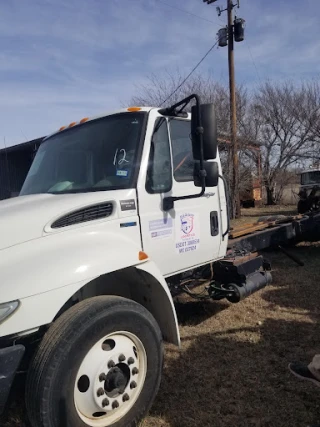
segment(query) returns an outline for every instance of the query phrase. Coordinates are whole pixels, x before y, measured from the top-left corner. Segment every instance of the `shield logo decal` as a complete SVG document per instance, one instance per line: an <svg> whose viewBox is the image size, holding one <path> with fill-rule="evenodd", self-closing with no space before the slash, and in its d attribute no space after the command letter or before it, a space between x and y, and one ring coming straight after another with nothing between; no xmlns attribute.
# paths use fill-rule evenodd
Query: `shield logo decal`
<svg viewBox="0 0 320 427"><path fill-rule="evenodd" d="M184 215L180 217L181 223L181 230L184 234L188 234L192 232L194 225L194 217L191 213L190 215Z"/></svg>

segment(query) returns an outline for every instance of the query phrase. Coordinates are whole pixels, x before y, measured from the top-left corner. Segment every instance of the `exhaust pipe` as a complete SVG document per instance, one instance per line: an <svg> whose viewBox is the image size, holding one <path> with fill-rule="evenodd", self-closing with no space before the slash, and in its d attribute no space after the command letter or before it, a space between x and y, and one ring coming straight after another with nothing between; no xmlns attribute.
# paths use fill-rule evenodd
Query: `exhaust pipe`
<svg viewBox="0 0 320 427"><path fill-rule="evenodd" d="M231 283L224 287L226 289L230 292L226 296L227 300L232 303L237 303L244 299L263 288L272 282L272 277L270 271L255 272L247 276L246 282L241 285L236 285L238 284Z"/></svg>

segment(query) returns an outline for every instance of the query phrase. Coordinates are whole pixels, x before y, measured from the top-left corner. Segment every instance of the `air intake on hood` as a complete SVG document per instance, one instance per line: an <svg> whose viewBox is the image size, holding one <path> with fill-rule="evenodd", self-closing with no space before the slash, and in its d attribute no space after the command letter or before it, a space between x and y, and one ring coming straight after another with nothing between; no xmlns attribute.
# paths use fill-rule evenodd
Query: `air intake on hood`
<svg viewBox="0 0 320 427"><path fill-rule="evenodd" d="M112 214L113 210L113 205L109 202L105 203L94 205L74 211L60 218L54 222L51 226L51 228L60 228L69 226L81 223L108 217Z"/></svg>

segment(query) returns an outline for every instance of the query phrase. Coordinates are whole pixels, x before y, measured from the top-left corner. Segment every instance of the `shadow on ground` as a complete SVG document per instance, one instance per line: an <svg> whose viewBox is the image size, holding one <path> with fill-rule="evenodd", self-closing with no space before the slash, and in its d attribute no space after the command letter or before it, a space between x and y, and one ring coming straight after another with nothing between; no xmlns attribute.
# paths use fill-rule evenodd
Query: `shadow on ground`
<svg viewBox="0 0 320 427"><path fill-rule="evenodd" d="M229 306L229 310L223 311L227 306L218 307L216 312L212 309L212 315L221 316L218 321L207 316L198 314L199 327L193 328L193 320L188 323L188 312L185 306L182 348L178 356L176 350L169 348L167 354L167 362L160 392L145 427L169 426L174 427L306 427L314 423L320 423L320 389L311 383L300 381L290 374L287 367L291 361L300 360L308 363L315 353L320 353L320 245L304 245L289 249L306 263L301 268L279 251L267 253L274 266L274 284L266 289L236 306ZM253 314L246 319L248 310ZM197 305L197 309L201 314L201 305ZM207 314L211 310L206 308Z"/></svg>
<svg viewBox="0 0 320 427"><path fill-rule="evenodd" d="M277 264L277 287L273 287L268 289L262 294L262 298L269 303L271 308L279 307L297 312L306 313L315 321L320 322L320 244L308 245L310 244L302 244L297 247L287 249L305 263L303 267L299 266L279 252L273 252L268 255L273 264Z"/></svg>
<svg viewBox="0 0 320 427"><path fill-rule="evenodd" d="M195 326L199 325L206 320L229 308L230 304L221 301L217 304L213 304L212 301L205 302L197 301L188 301L183 302L177 301L179 302L175 302L175 307L177 314L179 325L183 326L186 325L191 325Z"/></svg>
<svg viewBox="0 0 320 427"><path fill-rule="evenodd" d="M150 415L155 421L154 426L158 425L156 421L157 417L164 418L169 426L174 427L208 426L213 427L301 427L320 420L320 389L311 384L305 384L290 375L287 368L289 361L306 358L306 349L310 351L319 348L320 325L312 323L279 321L267 320L258 328L245 328L241 330L228 330L217 334L213 332L199 335L181 355L166 366L165 372L160 392ZM247 342L247 334L255 331L257 335L257 342Z"/></svg>

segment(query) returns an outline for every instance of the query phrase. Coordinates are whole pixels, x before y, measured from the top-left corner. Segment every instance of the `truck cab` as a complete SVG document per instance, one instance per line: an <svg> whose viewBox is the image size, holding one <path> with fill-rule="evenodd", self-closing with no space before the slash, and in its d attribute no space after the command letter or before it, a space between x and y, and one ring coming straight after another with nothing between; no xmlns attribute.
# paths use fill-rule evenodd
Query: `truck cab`
<svg viewBox="0 0 320 427"><path fill-rule="evenodd" d="M110 115L82 121L62 129L45 140L40 148L22 189L19 202L35 205L37 200L51 209L44 231L49 236L92 224L99 224L101 229L114 228L114 220L119 221L118 238L126 237L140 249L144 250L157 265L162 275L166 277L191 268L219 259L226 254L227 236L221 237L227 228L226 196L222 179L214 186L208 186L201 197L183 199L176 202L173 209L164 212L163 200L171 196L180 197L193 195L197 190L194 181L194 159L191 136L191 114L182 117L168 116L154 108L130 108ZM80 209L89 210L81 219L77 212ZM220 162L218 152L215 161L221 176ZM109 204L109 210L104 211L102 206L99 213L99 205ZM66 212L60 213L64 202Z"/></svg>
<svg viewBox="0 0 320 427"><path fill-rule="evenodd" d="M149 409L159 387L163 362L163 340L179 345L180 341L177 318L168 283L184 273L215 263L226 256L229 223L226 185L222 173L217 144L217 133L213 104L202 105L195 94L166 109L133 107L90 119L85 118L61 128L42 142L18 198L0 202L0 366L4 368L0 377L0 413L4 407L16 372L21 363L27 365L26 404L31 427L87 426L96 427L134 426ZM266 285L269 278L259 271L262 264L256 257L246 268L246 274L252 273L247 283L242 266L218 263L215 282L209 296L217 300L226 297L235 302ZM190 114L183 111L190 101L194 102Z"/></svg>

